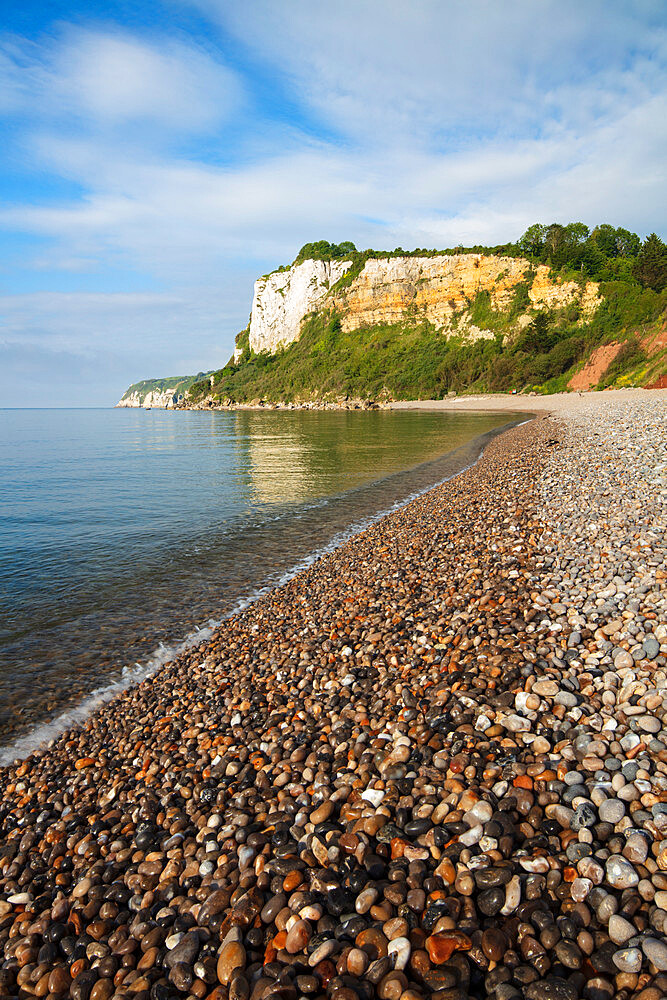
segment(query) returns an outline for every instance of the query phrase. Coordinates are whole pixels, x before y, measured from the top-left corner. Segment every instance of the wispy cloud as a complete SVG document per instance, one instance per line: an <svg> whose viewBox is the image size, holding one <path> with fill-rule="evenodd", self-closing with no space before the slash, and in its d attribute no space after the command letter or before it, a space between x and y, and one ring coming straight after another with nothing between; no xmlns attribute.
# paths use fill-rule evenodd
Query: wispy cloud
<svg viewBox="0 0 667 1000"><path fill-rule="evenodd" d="M636 99L642 91L664 87L664 60L667 44L664 5L658 1L629 4L612 0L518 0L510 5L488 0L417 0L408 6L400 0L341 0L334 6L294 0L286 17L285 8L268 0L257 0L251 7L214 0L195 0L197 5L290 78L299 91L323 118L364 143L392 144L407 139L448 152L480 136L544 134L618 110L618 100Z"/></svg>
<svg viewBox="0 0 667 1000"><path fill-rule="evenodd" d="M127 35L78 30L67 34L63 45L54 52L53 68L57 98L68 101L72 109L102 123L123 124L128 122L157 123L169 130L207 131L223 122L238 105L241 89L234 74L197 48L167 40L161 44L149 44Z"/></svg>
<svg viewBox="0 0 667 1000"><path fill-rule="evenodd" d="M167 36L149 41L132 35L121 28L113 31L65 26L53 37L39 43L15 37L5 37L0 54L0 79L5 111L29 114L32 122L55 121L90 131L101 131L137 125L147 128L158 126L171 137L182 132L208 132L222 123L242 105L243 89L237 75L196 45L172 40Z"/></svg>

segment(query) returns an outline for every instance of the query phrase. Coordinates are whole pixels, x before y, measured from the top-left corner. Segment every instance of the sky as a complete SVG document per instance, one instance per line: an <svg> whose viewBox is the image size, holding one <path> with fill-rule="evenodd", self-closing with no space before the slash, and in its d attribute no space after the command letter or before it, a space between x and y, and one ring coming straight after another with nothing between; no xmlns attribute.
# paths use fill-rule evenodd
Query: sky
<svg viewBox="0 0 667 1000"><path fill-rule="evenodd" d="M359 248L440 247L512 241L534 222L608 222L645 235L667 232L667 95L666 90L667 8L662 0L378 0L250 0L25 0L2 6L0 36L0 403L5 406L111 406L134 380L220 368L230 358L235 334L247 324L255 277L291 260L305 242L352 240Z"/></svg>

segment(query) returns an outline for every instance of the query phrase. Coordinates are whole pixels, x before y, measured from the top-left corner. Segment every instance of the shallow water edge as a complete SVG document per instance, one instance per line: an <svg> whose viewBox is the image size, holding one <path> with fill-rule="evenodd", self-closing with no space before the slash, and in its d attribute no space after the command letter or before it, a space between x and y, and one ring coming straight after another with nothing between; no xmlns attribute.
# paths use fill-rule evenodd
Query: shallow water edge
<svg viewBox="0 0 667 1000"><path fill-rule="evenodd" d="M5 766L24 759L67 730L82 727L96 710L129 688L150 678L184 652L208 641L222 624L274 590L294 579L297 575L383 518L459 475L479 462L488 443L506 431L530 421L536 416L532 414L526 418L510 421L475 437L465 445L443 455L439 461L449 460L454 466L446 475L422 488L417 489L386 507L340 530L326 543L304 556L286 570L277 574L238 599L230 610L216 619L210 619L177 642L166 644L161 643L145 660L132 667L124 667L120 677L93 690L79 702L43 721L0 748L0 766ZM437 463L429 462L404 471L404 476Z"/></svg>

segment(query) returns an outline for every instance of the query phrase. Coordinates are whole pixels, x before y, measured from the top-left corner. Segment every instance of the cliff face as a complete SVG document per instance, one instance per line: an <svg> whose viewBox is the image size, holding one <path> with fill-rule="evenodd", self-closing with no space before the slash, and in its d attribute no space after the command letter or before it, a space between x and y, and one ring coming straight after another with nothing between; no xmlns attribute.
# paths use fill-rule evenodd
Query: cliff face
<svg viewBox="0 0 667 1000"><path fill-rule="evenodd" d="M550 281L548 267L541 266L531 273L529 262L522 259L471 254L453 256L380 258L367 261L361 273L349 287L336 297L336 304L340 310L342 329L347 331L377 324L393 324L411 318L426 319L438 329L446 329L455 314L465 314L471 301L481 292L488 292L491 308L501 311L511 304L519 284L528 281L528 296L534 308L557 309L580 300L583 312L590 314L599 304L597 283L589 282L584 290L575 282Z"/></svg>
<svg viewBox="0 0 667 1000"><path fill-rule="evenodd" d="M277 348L298 340L303 318L314 309L330 304L339 310L342 328L345 332L375 325L426 320L440 330L447 331L456 315L459 332L467 330L471 339L493 337L492 333L471 325L466 317L470 304L480 292L488 292L491 307L498 311L509 308L520 284L526 283L528 299L533 308L554 310L578 302L583 318L589 317L600 303L597 282L588 282L582 287L578 282L549 279L549 267L542 265L533 270L525 259L476 254L462 254L452 256L371 258L347 287L337 291L329 291L351 265L349 261L307 261L286 271L273 274L256 282L250 326L250 348L256 352L264 350L274 354Z"/></svg>
<svg viewBox="0 0 667 1000"><path fill-rule="evenodd" d="M589 319L595 312L602 301L599 291L599 282L587 281L583 287L577 282L558 279L554 281L549 278L549 268L541 264L536 270L536 274L529 291L529 296L534 307L538 309L559 309L576 302L580 305L582 318Z"/></svg>
<svg viewBox="0 0 667 1000"><path fill-rule="evenodd" d="M528 264L521 260L472 255L453 256L380 258L368 260L360 274L349 287L336 297L336 304L340 310L342 328L347 331L377 324L393 324L411 317L428 320L438 328L447 327L454 314L466 310L469 301L480 291L487 290L491 295L491 306L502 309L512 298L512 289L522 280Z"/></svg>
<svg viewBox="0 0 667 1000"><path fill-rule="evenodd" d="M351 266L351 261L330 261L308 260L285 271L277 272L259 279L255 282L250 325L250 347L255 352L267 351L272 354L281 346L285 346L299 338L302 319L325 299L330 289Z"/></svg>
<svg viewBox="0 0 667 1000"><path fill-rule="evenodd" d="M185 399L185 392L175 392L168 390L164 391L156 390L152 390L145 393L137 391L132 392L123 396L116 405L119 408L129 407L134 408L142 407L149 408L171 408Z"/></svg>
<svg viewBox="0 0 667 1000"><path fill-rule="evenodd" d="M582 276L587 260L576 247L557 273L539 260L551 260L544 251L533 260L512 256L514 245L506 245L508 257L495 252L428 253L357 252L352 244L306 243L293 264L255 281L250 324L237 335L233 357L219 370L184 378L149 380L130 386L118 405L175 408L212 408L250 404L310 405L396 398L437 398L448 392L502 392L519 387L542 392L560 391L583 366L594 349L614 335L624 349L596 385L650 383L663 375L665 345L652 326L664 323L664 307L638 292L630 256L624 269L591 239L599 252L593 273L603 284Z"/></svg>
<svg viewBox="0 0 667 1000"><path fill-rule="evenodd" d="M198 375L169 377L161 379L148 379L134 384L129 387L116 405L119 408L129 407L134 408L142 407L171 409L184 401L188 390L194 382L205 377L211 373L198 373Z"/></svg>

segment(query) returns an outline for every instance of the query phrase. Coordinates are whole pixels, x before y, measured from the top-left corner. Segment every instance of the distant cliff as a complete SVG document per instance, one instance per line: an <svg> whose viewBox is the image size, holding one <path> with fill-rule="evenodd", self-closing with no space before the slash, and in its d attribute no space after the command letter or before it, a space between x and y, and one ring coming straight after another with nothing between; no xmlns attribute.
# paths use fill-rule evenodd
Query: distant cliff
<svg viewBox="0 0 667 1000"><path fill-rule="evenodd" d="M667 372L667 351L664 334L667 299L667 250L655 234L642 243L636 235L604 224L591 232L582 223L531 227L515 245L443 251L357 251L352 244L312 243L302 248L294 262L256 280L249 326L237 336L233 358L220 370L187 379L154 380L131 386L119 404L204 408L249 404L344 405L350 401L440 397L448 392L525 391L551 392L571 388L650 384Z"/></svg>
<svg viewBox="0 0 667 1000"><path fill-rule="evenodd" d="M131 385L126 391L116 405L117 407L174 408L185 401L188 390L195 382L199 382L210 374L201 372L196 375L188 376L179 376L144 380Z"/></svg>

